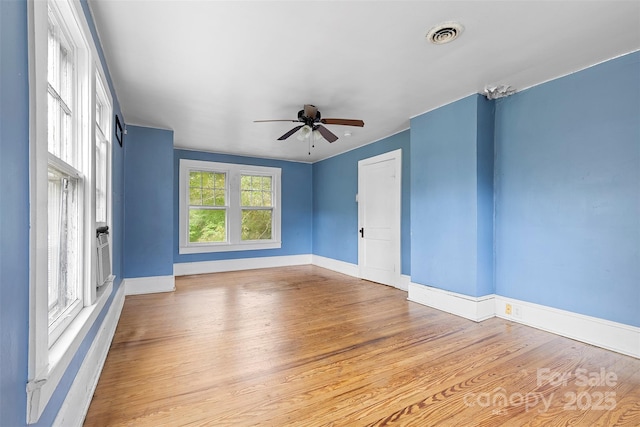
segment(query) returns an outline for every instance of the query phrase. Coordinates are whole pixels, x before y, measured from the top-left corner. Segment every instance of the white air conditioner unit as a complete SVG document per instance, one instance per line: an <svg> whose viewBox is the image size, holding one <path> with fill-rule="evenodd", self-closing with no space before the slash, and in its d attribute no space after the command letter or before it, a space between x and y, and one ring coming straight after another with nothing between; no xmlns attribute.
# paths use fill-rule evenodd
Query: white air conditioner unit
<svg viewBox="0 0 640 427"><path fill-rule="evenodd" d="M97 286L100 287L113 280L113 277L111 273L111 265L110 254L109 237L108 233L97 233Z"/></svg>

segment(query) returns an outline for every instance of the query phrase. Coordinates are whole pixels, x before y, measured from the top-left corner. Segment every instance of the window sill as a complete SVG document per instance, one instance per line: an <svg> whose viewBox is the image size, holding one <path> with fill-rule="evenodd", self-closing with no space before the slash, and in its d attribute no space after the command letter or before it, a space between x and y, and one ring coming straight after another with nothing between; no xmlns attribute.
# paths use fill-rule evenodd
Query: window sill
<svg viewBox="0 0 640 427"><path fill-rule="evenodd" d="M45 408L81 344L104 307L112 292L113 280L98 289L96 297L96 304L83 308L77 316L48 351L48 367L46 371L39 374L27 383L27 420L29 424L37 422Z"/></svg>
<svg viewBox="0 0 640 427"><path fill-rule="evenodd" d="M268 242L252 242L236 244L197 245L187 246L181 246L179 249L179 254L211 253L220 252L242 251L251 250L273 249L277 249L281 248L281 241L270 241Z"/></svg>

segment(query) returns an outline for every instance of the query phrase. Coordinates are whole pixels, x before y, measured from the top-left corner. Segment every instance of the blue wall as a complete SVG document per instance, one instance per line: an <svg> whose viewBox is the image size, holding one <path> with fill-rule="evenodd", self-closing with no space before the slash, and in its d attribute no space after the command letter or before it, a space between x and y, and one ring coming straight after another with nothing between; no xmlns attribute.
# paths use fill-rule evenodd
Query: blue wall
<svg viewBox="0 0 640 427"><path fill-rule="evenodd" d="M312 205L312 168L310 164L294 162L244 157L185 150L175 150L173 158L174 177L172 182L173 188L173 258L175 263L245 258L307 254L311 253ZM191 254L179 254L179 165L180 159L187 159L281 168L281 201L282 205L281 218L282 227L281 231L282 247L277 249Z"/></svg>
<svg viewBox="0 0 640 427"><path fill-rule="evenodd" d="M472 296L479 296L493 293L493 103L476 94L411 119L411 218L411 274L413 282L436 287Z"/></svg>
<svg viewBox="0 0 640 427"><path fill-rule="evenodd" d="M126 278L173 275L173 230L174 226L173 215L173 131L133 126L128 126L124 144L125 154L125 231L126 237L124 250L125 254L124 271Z"/></svg>
<svg viewBox="0 0 640 427"><path fill-rule="evenodd" d="M495 256L494 247L494 169L495 165L494 158L494 126L495 108L494 101L490 101L482 96L477 96L477 126L476 161L477 173L476 182L477 186L476 191L477 216L476 223L477 231L476 254L476 296L491 294L495 292L494 279Z"/></svg>
<svg viewBox="0 0 640 427"><path fill-rule="evenodd" d="M0 385L0 426L13 426L26 425L26 395L28 347L29 291L29 108L27 0L1 0L0 5L0 184L0 280ZM113 172L112 180L113 214L112 239L113 245L113 270L117 277L113 288L115 293L122 281L123 209L123 153L118 145L112 150ZM37 425L47 426L52 424L86 354L98 331L111 304L112 296L73 358ZM82 4L94 39L97 43L95 29L84 0ZM100 45L97 49L107 74L108 84L112 87ZM117 99L112 90L115 111L121 115Z"/></svg>
<svg viewBox="0 0 640 427"><path fill-rule="evenodd" d="M411 221L409 203L411 191L410 174L410 163L411 151L409 141L409 131L404 131L376 142L314 164L313 170L313 254L358 265L358 208L355 198L358 191L358 161L397 149L402 149L402 195L401 244L402 274L411 275L410 252L410 225Z"/></svg>
<svg viewBox="0 0 640 427"><path fill-rule="evenodd" d="M496 107L496 293L506 296L640 327L640 53L636 52L530 89L498 101Z"/></svg>

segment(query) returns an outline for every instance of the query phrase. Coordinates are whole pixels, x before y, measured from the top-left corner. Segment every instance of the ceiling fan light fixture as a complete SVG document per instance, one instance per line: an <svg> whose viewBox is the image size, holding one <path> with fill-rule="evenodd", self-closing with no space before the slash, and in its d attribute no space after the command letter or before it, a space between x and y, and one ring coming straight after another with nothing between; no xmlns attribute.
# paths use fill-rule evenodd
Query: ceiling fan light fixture
<svg viewBox="0 0 640 427"><path fill-rule="evenodd" d="M313 137L313 141L316 142L322 140L323 138L322 134L317 130L314 130L312 133Z"/></svg>
<svg viewBox="0 0 640 427"><path fill-rule="evenodd" d="M313 132L311 127L307 125L306 125L302 127L298 133L297 138L298 140L303 141L309 138Z"/></svg>
<svg viewBox="0 0 640 427"><path fill-rule="evenodd" d="M465 28L459 23L449 21L451 22L445 22L430 29L426 36L431 43L439 45L448 43L455 40L461 35Z"/></svg>

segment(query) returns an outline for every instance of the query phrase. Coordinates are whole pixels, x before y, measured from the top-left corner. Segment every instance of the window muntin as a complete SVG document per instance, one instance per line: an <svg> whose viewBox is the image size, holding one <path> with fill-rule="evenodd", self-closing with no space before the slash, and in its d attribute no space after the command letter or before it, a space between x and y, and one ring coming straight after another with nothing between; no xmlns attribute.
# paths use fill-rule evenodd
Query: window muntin
<svg viewBox="0 0 640 427"><path fill-rule="evenodd" d="M280 248L280 210L279 199L281 170L278 168L221 163L182 159L180 163L180 233L179 237L180 253L193 253L275 248Z"/></svg>

